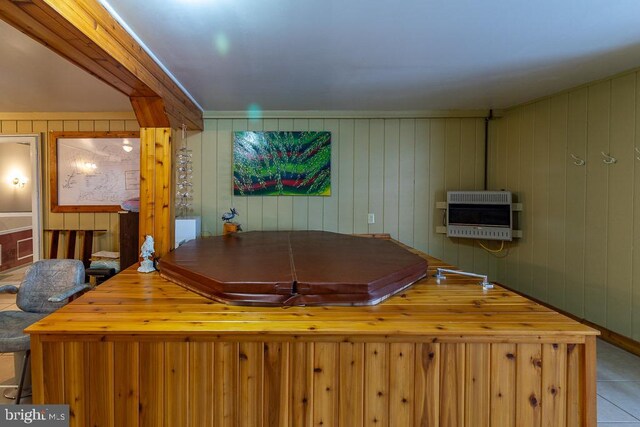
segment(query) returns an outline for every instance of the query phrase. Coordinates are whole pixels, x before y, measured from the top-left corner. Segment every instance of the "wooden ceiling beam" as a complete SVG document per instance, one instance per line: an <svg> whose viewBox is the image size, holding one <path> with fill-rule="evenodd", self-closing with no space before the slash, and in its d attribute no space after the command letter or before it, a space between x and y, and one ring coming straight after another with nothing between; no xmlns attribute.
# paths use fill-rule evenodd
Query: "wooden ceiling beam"
<svg viewBox="0 0 640 427"><path fill-rule="evenodd" d="M183 122L190 130L203 130L202 112L198 107L130 34L95 0L0 0L0 18L131 98L134 109L141 105L149 106L149 102L138 102L133 98L146 98L153 99L153 113L136 111L136 116L146 116L150 121L145 122L147 127L165 127L169 121L172 126L179 127ZM164 110L165 118L158 109L159 104ZM159 119L157 123L153 122L154 118Z"/></svg>

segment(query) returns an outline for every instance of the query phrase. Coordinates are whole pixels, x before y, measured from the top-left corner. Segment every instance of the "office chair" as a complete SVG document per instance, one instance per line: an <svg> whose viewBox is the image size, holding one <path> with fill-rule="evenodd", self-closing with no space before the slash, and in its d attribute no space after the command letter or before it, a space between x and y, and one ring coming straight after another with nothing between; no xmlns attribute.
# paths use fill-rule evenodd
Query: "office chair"
<svg viewBox="0 0 640 427"><path fill-rule="evenodd" d="M16 404L20 403L30 352L30 335L23 333L24 329L65 305L69 298L91 287L84 283L85 273L83 264L80 260L59 259L37 261L27 268L23 279L19 288L12 285L0 286L0 293L8 293L17 294L16 303L20 310L0 312L0 353L14 352L25 352L16 400Z"/></svg>

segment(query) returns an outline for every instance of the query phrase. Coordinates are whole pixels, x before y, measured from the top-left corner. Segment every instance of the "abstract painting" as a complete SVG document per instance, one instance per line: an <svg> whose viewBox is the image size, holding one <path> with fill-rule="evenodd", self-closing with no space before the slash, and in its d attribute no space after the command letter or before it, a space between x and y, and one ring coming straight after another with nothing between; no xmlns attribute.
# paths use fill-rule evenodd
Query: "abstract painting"
<svg viewBox="0 0 640 427"><path fill-rule="evenodd" d="M295 195L318 196L329 196L331 189L331 133L326 131L315 132L307 131L279 131L265 132L243 131L234 133L234 195L240 196Z"/></svg>

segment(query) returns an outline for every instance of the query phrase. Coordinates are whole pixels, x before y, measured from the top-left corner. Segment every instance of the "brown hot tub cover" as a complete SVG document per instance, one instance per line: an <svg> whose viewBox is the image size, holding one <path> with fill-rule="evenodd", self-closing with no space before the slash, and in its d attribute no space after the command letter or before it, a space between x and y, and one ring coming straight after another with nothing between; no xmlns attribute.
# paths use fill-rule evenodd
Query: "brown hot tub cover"
<svg viewBox="0 0 640 427"><path fill-rule="evenodd" d="M278 232L250 232L194 240L181 246L161 259L159 264L161 276L207 297L230 304L283 306L298 305L373 305L406 288L426 275L427 263L424 259L387 240L359 237L319 231L282 231Z"/></svg>

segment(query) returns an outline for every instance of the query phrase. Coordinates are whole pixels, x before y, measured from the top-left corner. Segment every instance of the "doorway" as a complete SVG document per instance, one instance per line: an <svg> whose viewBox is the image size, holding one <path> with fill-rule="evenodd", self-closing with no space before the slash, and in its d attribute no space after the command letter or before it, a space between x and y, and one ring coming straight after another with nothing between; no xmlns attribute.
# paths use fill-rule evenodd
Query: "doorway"
<svg viewBox="0 0 640 427"><path fill-rule="evenodd" d="M40 259L41 253L41 180L39 166L39 135L0 135L0 276L4 272L12 270Z"/></svg>

